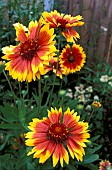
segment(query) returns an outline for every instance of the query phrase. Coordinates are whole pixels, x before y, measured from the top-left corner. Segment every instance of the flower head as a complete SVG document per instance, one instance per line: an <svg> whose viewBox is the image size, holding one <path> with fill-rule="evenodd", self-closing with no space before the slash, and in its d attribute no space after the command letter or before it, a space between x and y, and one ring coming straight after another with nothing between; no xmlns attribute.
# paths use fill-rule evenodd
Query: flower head
<svg viewBox="0 0 112 170"><path fill-rule="evenodd" d="M100 79L101 82L108 82L109 80L109 76L107 75L102 75Z"/></svg>
<svg viewBox="0 0 112 170"><path fill-rule="evenodd" d="M26 27L19 23L14 24L14 26L16 30L16 37L17 35L16 41L17 41L21 42L16 46L3 47L3 53L5 54L2 58L10 61L7 63L6 64L6 70L8 70L10 75L15 79L18 79L18 81L25 81L31 82L31 81L36 79L36 76L39 80L40 79L40 75L44 75L46 73L44 67L44 65L48 65L49 63L48 58L52 52L52 55L56 50L55 46L54 45L55 41L53 41L54 37L55 37L54 33L54 29L49 29L49 27L50 26L46 25L42 27L42 24L39 22L35 21L31 21L29 24L28 29Z"/></svg>
<svg viewBox="0 0 112 170"><path fill-rule="evenodd" d="M0 66L3 66L5 63L5 61L0 61Z"/></svg>
<svg viewBox="0 0 112 170"><path fill-rule="evenodd" d="M111 170L112 166L111 168L111 163L109 161L105 160L106 161L101 161L100 163L99 170Z"/></svg>
<svg viewBox="0 0 112 170"><path fill-rule="evenodd" d="M87 105L85 109L89 111L91 111L92 107L91 109L91 105Z"/></svg>
<svg viewBox="0 0 112 170"><path fill-rule="evenodd" d="M0 61L0 72L3 71L3 70L5 66L5 61Z"/></svg>
<svg viewBox="0 0 112 170"><path fill-rule="evenodd" d="M63 49L61 55L59 57L60 63L60 67L63 68L63 74L67 75L71 73L75 73L76 71L80 71L81 69L84 65L86 57L85 52L84 54L83 49L84 48L80 47L80 45L73 44L73 45L70 49L70 46L68 45Z"/></svg>
<svg viewBox="0 0 112 170"><path fill-rule="evenodd" d="M69 98L73 98L73 93L71 89L67 89L67 92L65 96L68 96Z"/></svg>
<svg viewBox="0 0 112 170"><path fill-rule="evenodd" d="M74 87L77 93L82 94L84 94L85 93L84 86L83 84L78 85L80 86L76 86Z"/></svg>
<svg viewBox="0 0 112 170"><path fill-rule="evenodd" d="M99 101L99 96L95 95L94 97L94 101L95 100Z"/></svg>
<svg viewBox="0 0 112 170"><path fill-rule="evenodd" d="M61 96L65 96L66 92L66 90L62 89L60 90L59 90L58 94Z"/></svg>
<svg viewBox="0 0 112 170"><path fill-rule="evenodd" d="M62 70L63 70L60 66L60 64L57 57L51 57L49 60L49 65L45 67L45 71L48 72L52 70L56 75L62 79Z"/></svg>
<svg viewBox="0 0 112 170"><path fill-rule="evenodd" d="M112 88L112 82L108 82L108 83Z"/></svg>
<svg viewBox="0 0 112 170"><path fill-rule="evenodd" d="M88 86L85 90L88 92L92 93L93 91L93 90L92 86Z"/></svg>
<svg viewBox="0 0 112 170"><path fill-rule="evenodd" d="M44 23L47 24L51 25L50 26L50 28L60 28L62 31L63 36L65 37L68 42L74 42L74 40L77 40L75 39L80 38L79 34L72 28L76 26L81 26L85 23L79 20L83 19L81 18L83 17L79 15L74 17L70 15L66 15L62 13L62 14L59 13L55 10L49 13L47 12L43 12Z"/></svg>
<svg viewBox="0 0 112 170"><path fill-rule="evenodd" d="M84 106L82 104L78 104L77 107L78 110L80 110L84 109Z"/></svg>
<svg viewBox="0 0 112 170"><path fill-rule="evenodd" d="M92 107L93 106L96 108L100 108L101 107L101 103L97 101L95 101L92 103Z"/></svg>
<svg viewBox="0 0 112 170"><path fill-rule="evenodd" d="M57 164L59 160L62 167L63 167L63 159L68 165L69 163L69 156L68 151L73 159L74 159L74 155L78 161L82 161L83 157L85 153L83 147L87 147L86 146L85 142L90 142L86 139L90 137L90 136L87 129L88 129L88 123L81 121L79 121L80 118L74 110L70 111L69 107L64 113L63 118L62 115L62 108L59 109L59 110L51 108L51 111L48 110L48 118L45 118L45 117L41 120L35 118L32 120L34 121L29 123L29 128L31 131L26 134L26 138L28 138L26 141L26 145L29 146L33 146L33 149L27 154L29 155L34 153L34 158L40 158L38 163L43 163L52 155L53 165L54 168Z"/></svg>

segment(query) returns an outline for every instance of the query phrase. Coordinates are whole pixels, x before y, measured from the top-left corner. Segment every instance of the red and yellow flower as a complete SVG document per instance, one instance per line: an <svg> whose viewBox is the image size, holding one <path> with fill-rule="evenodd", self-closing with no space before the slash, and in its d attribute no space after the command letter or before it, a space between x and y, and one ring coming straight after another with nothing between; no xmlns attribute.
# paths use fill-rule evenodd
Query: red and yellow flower
<svg viewBox="0 0 112 170"><path fill-rule="evenodd" d="M16 41L17 41L21 42L16 46L7 46L3 48L3 53L5 54L2 58L10 61L6 63L6 70L8 70L10 75L15 79L18 79L18 81L25 81L31 82L31 81L36 79L36 76L39 80L40 79L40 75L44 75L45 73L44 65L48 65L49 64L48 57L49 59L51 52L53 56L53 54L56 50L55 45L54 47L55 41L53 41L53 40L55 36L54 33L54 29L49 29L49 26L47 25L42 26L41 22L33 21L32 20L29 24L28 29L26 27L19 23L14 24L14 26L16 30L16 37L17 35Z"/></svg>
<svg viewBox="0 0 112 170"><path fill-rule="evenodd" d="M48 110L48 118L45 118L45 116L42 120L35 118L34 117L33 122L30 122L28 128L32 131L27 133L26 134L25 138L29 138L25 141L27 146L31 146L34 148L27 155L34 154L33 158L39 158L39 163L45 163L48 158L52 156L53 164L54 168L57 164L59 160L62 167L63 167L63 159L68 165L69 163L69 156L68 151L73 159L74 159L74 155L78 161L82 161L83 159L83 155L85 154L84 147L86 147L85 141L86 142L90 142L86 139L90 137L90 135L88 132L88 124L87 122L79 121L80 118L74 110L70 111L70 108L67 108L62 117L62 108L59 109L59 110L51 108L51 111Z"/></svg>
<svg viewBox="0 0 112 170"><path fill-rule="evenodd" d="M50 28L60 28L62 31L63 36L65 37L68 42L75 42L73 41L78 39L76 38L80 38L79 34L73 29L73 27L80 26L81 26L85 23L79 20L83 19L81 18L83 17L79 15L74 17L70 15L66 14L66 15L62 13L61 14L59 13L55 10L53 11L49 12L51 13L47 12L43 12L42 15L44 19L44 24L49 24L50 26Z"/></svg>
<svg viewBox="0 0 112 170"><path fill-rule="evenodd" d="M100 163L99 170L107 170L107 168L111 170L112 167L110 162L106 160L104 162L103 159Z"/></svg>
<svg viewBox="0 0 112 170"><path fill-rule="evenodd" d="M66 46L62 51L61 55L59 57L60 63L60 67L63 68L63 74L67 75L71 73L75 73L76 71L80 71L81 69L84 65L86 58L86 56L84 52L82 47L79 45L73 44L73 45L71 48L70 45L66 45Z"/></svg>
<svg viewBox="0 0 112 170"><path fill-rule="evenodd" d="M96 108L100 108L101 107L101 103L97 101L95 101L92 103L92 107L93 106Z"/></svg>
<svg viewBox="0 0 112 170"><path fill-rule="evenodd" d="M52 71L58 76L62 79L62 73L63 69L61 67L60 69L60 64L58 58L59 57L54 57L50 58L49 62L49 66L46 66L45 71L46 69L46 72Z"/></svg>

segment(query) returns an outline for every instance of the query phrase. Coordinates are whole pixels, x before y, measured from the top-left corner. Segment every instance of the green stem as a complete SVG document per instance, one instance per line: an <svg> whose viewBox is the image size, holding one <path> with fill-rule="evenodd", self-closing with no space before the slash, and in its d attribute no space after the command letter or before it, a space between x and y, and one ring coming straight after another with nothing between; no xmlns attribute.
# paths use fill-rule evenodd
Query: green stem
<svg viewBox="0 0 112 170"><path fill-rule="evenodd" d="M21 89L21 85L19 81L19 90L21 100L22 98L22 94L21 96L22 92Z"/></svg>
<svg viewBox="0 0 112 170"><path fill-rule="evenodd" d="M27 81L27 99L29 99L29 85Z"/></svg>
<svg viewBox="0 0 112 170"><path fill-rule="evenodd" d="M56 74L54 77L53 85L51 90L51 94L49 103L49 107L51 107L52 98L54 89L54 85L56 80ZM60 34L61 36L61 29L59 29L59 33L58 44L58 51L60 49L60 45L61 39ZM58 61L57 63L56 70L58 70ZM58 56L59 56L59 55L58 54ZM59 58L58 59L59 61Z"/></svg>
<svg viewBox="0 0 112 170"><path fill-rule="evenodd" d="M93 118L94 109L93 111L92 109L92 112L90 116L89 115L88 124L90 122L91 118Z"/></svg>
<svg viewBox="0 0 112 170"><path fill-rule="evenodd" d="M61 81L60 84L60 89L58 90L61 90L62 86L62 79L59 81Z"/></svg>
<svg viewBox="0 0 112 170"><path fill-rule="evenodd" d="M14 102L16 104L15 96L14 92L12 88L12 86L9 80L7 75L3 69L3 73L8 83L13 96Z"/></svg>
<svg viewBox="0 0 112 170"><path fill-rule="evenodd" d="M54 75L54 79L52 89L51 88L51 93L49 103L49 107L51 107L52 98L54 89L54 85L56 80L56 75Z"/></svg>
<svg viewBox="0 0 112 170"><path fill-rule="evenodd" d="M39 94L38 107L38 114L40 114L41 101L42 97L41 90L41 80L39 80L38 83L38 88Z"/></svg>
<svg viewBox="0 0 112 170"><path fill-rule="evenodd" d="M63 108L64 96L62 96L61 106L62 108L63 110Z"/></svg>
<svg viewBox="0 0 112 170"><path fill-rule="evenodd" d="M43 98L45 91L47 83L47 80L45 78L45 83L43 88L42 95L41 96L43 101Z"/></svg>

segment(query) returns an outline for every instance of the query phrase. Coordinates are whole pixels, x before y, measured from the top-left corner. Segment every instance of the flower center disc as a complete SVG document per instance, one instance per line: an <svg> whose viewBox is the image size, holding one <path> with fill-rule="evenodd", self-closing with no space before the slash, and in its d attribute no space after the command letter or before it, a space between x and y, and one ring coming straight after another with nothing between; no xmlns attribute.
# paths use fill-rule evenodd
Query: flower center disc
<svg viewBox="0 0 112 170"><path fill-rule="evenodd" d="M68 136L68 131L66 126L62 124L58 123L56 124L52 124L49 129L48 134L47 136L49 137L47 138L57 143L61 142L59 143L61 143L67 140Z"/></svg>
<svg viewBox="0 0 112 170"><path fill-rule="evenodd" d="M70 62L74 62L75 59L73 55L69 55L71 56L68 56L68 61Z"/></svg>
<svg viewBox="0 0 112 170"><path fill-rule="evenodd" d="M57 27L61 28L65 28L65 26L67 23L67 21L62 18L58 18L60 19L57 19L57 23L60 25Z"/></svg>
<svg viewBox="0 0 112 170"><path fill-rule="evenodd" d="M21 44L20 49L20 55L22 59L31 60L35 55L37 51L38 47L37 41L35 40L29 40L25 41L25 42Z"/></svg>

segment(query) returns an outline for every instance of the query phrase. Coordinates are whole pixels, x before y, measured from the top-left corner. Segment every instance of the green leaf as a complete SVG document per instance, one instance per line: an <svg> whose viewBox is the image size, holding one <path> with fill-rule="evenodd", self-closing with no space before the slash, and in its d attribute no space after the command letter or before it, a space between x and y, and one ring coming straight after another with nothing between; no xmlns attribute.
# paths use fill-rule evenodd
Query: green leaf
<svg viewBox="0 0 112 170"><path fill-rule="evenodd" d="M37 105L38 105L38 96L33 93L32 94L35 100Z"/></svg>
<svg viewBox="0 0 112 170"><path fill-rule="evenodd" d="M20 169L20 166L21 168L24 164L25 165L29 158L26 156L22 157L17 160L16 166L16 170L17 168Z"/></svg>
<svg viewBox="0 0 112 170"><path fill-rule="evenodd" d="M74 107L78 102L78 100L72 100L68 102L67 101L66 107L71 107L69 108L74 109Z"/></svg>
<svg viewBox="0 0 112 170"><path fill-rule="evenodd" d="M0 166L1 164L0 168L3 170L15 170L14 165L15 167L16 162L16 158L11 157L11 155L10 154L6 154L2 157L0 157L0 162L1 160L0 164L1 162ZM3 160L3 161L2 162L2 160Z"/></svg>
<svg viewBox="0 0 112 170"><path fill-rule="evenodd" d="M94 70L88 67L85 67L85 70L89 71L93 73L94 73Z"/></svg>
<svg viewBox="0 0 112 170"><path fill-rule="evenodd" d="M101 120L102 120L103 116L103 112L99 111L97 115L96 113L96 119Z"/></svg>
<svg viewBox="0 0 112 170"><path fill-rule="evenodd" d="M33 162L31 162L27 161L26 164L26 166L27 170L35 170L35 167L33 166ZM38 168L36 169L38 170Z"/></svg>
<svg viewBox="0 0 112 170"><path fill-rule="evenodd" d="M85 167L89 168L91 170L98 170L98 167L96 166L92 163L83 165Z"/></svg>
<svg viewBox="0 0 112 170"><path fill-rule="evenodd" d="M4 106L0 106L0 111L2 112L3 116L8 122L12 122L17 120L17 114L14 113L18 113L17 112L16 108L11 106L10 104L6 103L4 103Z"/></svg>
<svg viewBox="0 0 112 170"><path fill-rule="evenodd" d="M67 83L67 76L63 76L62 80L63 80L66 85Z"/></svg>
<svg viewBox="0 0 112 170"><path fill-rule="evenodd" d="M24 122L25 121L26 109L25 105L24 100L18 100L18 104L17 102L19 113L18 115L20 122Z"/></svg>
<svg viewBox="0 0 112 170"><path fill-rule="evenodd" d="M52 82L47 84L49 85L47 86L53 86L51 85L60 86L60 82Z"/></svg>
<svg viewBox="0 0 112 170"><path fill-rule="evenodd" d="M91 153L93 153L99 150L102 146L103 145L100 145L98 146L94 148L93 148Z"/></svg>
<svg viewBox="0 0 112 170"><path fill-rule="evenodd" d="M77 170L74 165L70 165L70 164L67 166L69 170Z"/></svg>
<svg viewBox="0 0 112 170"><path fill-rule="evenodd" d="M47 106L49 102L50 96L52 94L49 93L47 97L46 104L45 102L44 106Z"/></svg>
<svg viewBox="0 0 112 170"><path fill-rule="evenodd" d="M82 164L87 164L95 161L99 159L99 155L97 154L91 154L93 155L84 156L84 158Z"/></svg>
<svg viewBox="0 0 112 170"><path fill-rule="evenodd" d="M28 93L28 91L26 90L22 90L22 92L21 92L23 96L24 99Z"/></svg>
<svg viewBox="0 0 112 170"><path fill-rule="evenodd" d="M5 139L4 143L0 146L0 151L4 148L6 144L10 137L15 136L12 134L8 134Z"/></svg>
<svg viewBox="0 0 112 170"><path fill-rule="evenodd" d="M14 129L12 130L18 129L22 129L22 128L21 124L7 124L3 123L5 124L0 124L0 128L3 129Z"/></svg>
<svg viewBox="0 0 112 170"><path fill-rule="evenodd" d="M44 169L42 170L47 169L45 170L53 169L53 167L51 163L45 163L45 164L40 166L40 169Z"/></svg>
<svg viewBox="0 0 112 170"><path fill-rule="evenodd" d="M91 137L91 142L95 141L101 136L99 135L96 136L92 138Z"/></svg>

